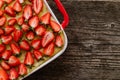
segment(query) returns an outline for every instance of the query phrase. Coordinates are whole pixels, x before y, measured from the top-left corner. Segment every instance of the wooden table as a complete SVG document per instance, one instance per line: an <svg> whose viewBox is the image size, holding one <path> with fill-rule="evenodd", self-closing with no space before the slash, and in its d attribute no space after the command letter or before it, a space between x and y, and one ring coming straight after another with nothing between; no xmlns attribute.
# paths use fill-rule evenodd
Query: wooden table
<svg viewBox="0 0 120 80"><path fill-rule="evenodd" d="M68 34L69 43L68 47L64 54L48 65L36 72L32 75L25 79L26 80L120 80L120 2L96 2L86 1L86 2L79 0L61 0L70 16L70 22L69 27L65 29L67 36ZM61 15L55 6L54 2L50 1L49 3L54 12L60 21L62 21L62 19Z"/></svg>

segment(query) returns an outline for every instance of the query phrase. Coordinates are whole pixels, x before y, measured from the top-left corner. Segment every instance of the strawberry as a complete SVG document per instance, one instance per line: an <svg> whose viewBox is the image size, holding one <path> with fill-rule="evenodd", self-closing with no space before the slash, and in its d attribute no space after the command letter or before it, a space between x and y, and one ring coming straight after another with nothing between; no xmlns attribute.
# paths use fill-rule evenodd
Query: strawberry
<svg viewBox="0 0 120 80"><path fill-rule="evenodd" d="M11 55L12 55L11 50L5 50L2 54L2 59L7 60L9 59Z"/></svg>
<svg viewBox="0 0 120 80"><path fill-rule="evenodd" d="M24 64L29 65L27 66L32 66L34 64L34 60L32 56L32 53L31 52L27 52L24 60Z"/></svg>
<svg viewBox="0 0 120 80"><path fill-rule="evenodd" d="M4 29L6 34L10 34L11 33L15 30L14 26L6 26L5 29Z"/></svg>
<svg viewBox="0 0 120 80"><path fill-rule="evenodd" d="M54 21L51 20L50 23L51 26L54 31L55 32L59 32L60 30L60 25Z"/></svg>
<svg viewBox="0 0 120 80"><path fill-rule="evenodd" d="M35 39L34 38L34 33L31 31L30 31L26 34L26 38L29 40Z"/></svg>
<svg viewBox="0 0 120 80"><path fill-rule="evenodd" d="M26 32L27 31L28 31L30 27L25 23L23 23L21 27L22 27L22 30Z"/></svg>
<svg viewBox="0 0 120 80"><path fill-rule="evenodd" d="M23 3L25 1L23 0L17 0L20 2L18 3Z"/></svg>
<svg viewBox="0 0 120 80"><path fill-rule="evenodd" d="M2 35L1 38L3 43L5 44L9 44L12 40L12 36L11 35L7 35L7 36Z"/></svg>
<svg viewBox="0 0 120 80"><path fill-rule="evenodd" d="M12 50L13 54L18 55L20 54L20 49L18 45L14 43L13 42L10 46Z"/></svg>
<svg viewBox="0 0 120 80"><path fill-rule="evenodd" d="M16 23L16 19L9 19L8 21L8 25L10 25L10 26L15 24Z"/></svg>
<svg viewBox="0 0 120 80"><path fill-rule="evenodd" d="M33 28L37 27L39 23L39 19L38 16L32 16L34 17L30 18L29 23L29 25Z"/></svg>
<svg viewBox="0 0 120 80"><path fill-rule="evenodd" d="M36 26L35 31L38 36L43 36L45 34L46 30L44 27L44 26L43 27L42 25L37 27Z"/></svg>
<svg viewBox="0 0 120 80"><path fill-rule="evenodd" d="M19 75L23 76L27 74L27 68L24 64L20 64L18 68L18 71Z"/></svg>
<svg viewBox="0 0 120 80"><path fill-rule="evenodd" d="M3 35L4 34L4 30L0 28L0 35Z"/></svg>
<svg viewBox="0 0 120 80"><path fill-rule="evenodd" d="M7 14L12 17L15 17L15 13L12 7L11 6L7 6L6 8L5 6L5 10L6 14Z"/></svg>
<svg viewBox="0 0 120 80"><path fill-rule="evenodd" d="M30 19L32 16L32 9L31 5L26 5L23 12L23 15L26 20Z"/></svg>
<svg viewBox="0 0 120 80"><path fill-rule="evenodd" d="M4 0L4 1L9 4L14 0Z"/></svg>
<svg viewBox="0 0 120 80"><path fill-rule="evenodd" d="M20 3L17 1L16 1L13 6L13 9L17 12L21 12L22 11L22 7Z"/></svg>
<svg viewBox="0 0 120 80"><path fill-rule="evenodd" d="M42 46L44 47L48 45L48 44L54 40L54 34L51 32L46 32L42 39Z"/></svg>
<svg viewBox="0 0 120 80"><path fill-rule="evenodd" d="M63 43L63 40L61 36L59 34L56 38L56 39L55 43L57 47L62 47Z"/></svg>
<svg viewBox="0 0 120 80"><path fill-rule="evenodd" d="M4 1L2 0L0 0L0 10L4 4Z"/></svg>
<svg viewBox="0 0 120 80"><path fill-rule="evenodd" d="M37 15L38 14L39 14L43 7L43 3L42 0L33 0L33 9Z"/></svg>
<svg viewBox="0 0 120 80"><path fill-rule="evenodd" d="M3 16L4 12L3 10L0 10L0 17Z"/></svg>
<svg viewBox="0 0 120 80"><path fill-rule="evenodd" d="M20 48L27 51L30 50L30 46L28 42L26 40L22 40L22 42L20 42Z"/></svg>
<svg viewBox="0 0 120 80"><path fill-rule="evenodd" d="M34 50L33 52L34 56L36 59L36 60L40 60L42 57L42 53L38 50Z"/></svg>
<svg viewBox="0 0 120 80"><path fill-rule="evenodd" d="M4 69L0 69L0 80L9 80L8 74L7 73Z"/></svg>
<svg viewBox="0 0 120 80"><path fill-rule="evenodd" d="M13 34L14 36L13 37L14 41L18 42L21 38L23 33L22 32L21 30L16 29Z"/></svg>
<svg viewBox="0 0 120 80"><path fill-rule="evenodd" d="M50 22L51 15L48 11L47 13L43 15L40 19L41 22L45 24L49 24Z"/></svg>
<svg viewBox="0 0 120 80"><path fill-rule="evenodd" d="M10 68L10 66L4 61L1 62L1 67L6 70L9 70Z"/></svg>
<svg viewBox="0 0 120 80"><path fill-rule="evenodd" d="M20 76L19 75L16 69L15 68L11 68L13 69L10 69L9 75L9 79L12 80L18 80L16 79Z"/></svg>
<svg viewBox="0 0 120 80"><path fill-rule="evenodd" d="M0 53L4 51L6 48L4 44L0 44Z"/></svg>
<svg viewBox="0 0 120 80"><path fill-rule="evenodd" d="M40 39L36 39L31 42L31 46L35 49L40 49L41 45L41 40Z"/></svg>
<svg viewBox="0 0 120 80"><path fill-rule="evenodd" d="M52 56L54 52L54 43L53 42L51 43L47 46L45 47L43 53L48 56Z"/></svg>
<svg viewBox="0 0 120 80"><path fill-rule="evenodd" d="M5 25L6 21L6 17L5 16L1 16L3 17L0 17L0 26L1 26Z"/></svg>
<svg viewBox="0 0 120 80"><path fill-rule="evenodd" d="M24 22L24 17L22 16L23 17L19 17L17 21L19 25L22 25Z"/></svg>
<svg viewBox="0 0 120 80"><path fill-rule="evenodd" d="M11 56L8 61L8 64L12 67L19 66L20 62L20 61L17 57L13 56Z"/></svg>

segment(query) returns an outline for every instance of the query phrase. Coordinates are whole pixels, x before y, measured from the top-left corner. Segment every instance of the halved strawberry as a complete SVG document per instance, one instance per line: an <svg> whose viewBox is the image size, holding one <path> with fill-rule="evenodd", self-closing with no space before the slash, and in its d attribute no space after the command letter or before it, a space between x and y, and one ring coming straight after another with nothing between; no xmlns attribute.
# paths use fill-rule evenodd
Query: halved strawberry
<svg viewBox="0 0 120 80"><path fill-rule="evenodd" d="M39 14L42 9L43 5L43 4L42 0L33 0L33 8L36 14Z"/></svg>
<svg viewBox="0 0 120 80"><path fill-rule="evenodd" d="M4 69L0 69L0 80L9 80L8 74L7 73Z"/></svg>
<svg viewBox="0 0 120 80"><path fill-rule="evenodd" d="M4 30L0 28L0 35L3 35L4 34Z"/></svg>
<svg viewBox="0 0 120 80"><path fill-rule="evenodd" d="M63 43L63 40L61 36L59 34L57 37L56 35L56 39L55 43L57 47L62 47Z"/></svg>
<svg viewBox="0 0 120 80"><path fill-rule="evenodd" d="M2 0L0 0L0 10L4 4L4 1Z"/></svg>
<svg viewBox="0 0 120 80"><path fill-rule="evenodd" d="M27 66L32 66L34 64L34 60L32 56L32 53L31 52L27 52L24 60L24 64L29 65Z"/></svg>
<svg viewBox="0 0 120 80"><path fill-rule="evenodd" d="M19 65L18 70L19 75L23 76L27 74L27 68L23 63Z"/></svg>
<svg viewBox="0 0 120 80"><path fill-rule="evenodd" d="M8 61L8 64L12 67L19 66L20 62L20 61L17 57L13 56L11 56Z"/></svg>
<svg viewBox="0 0 120 80"><path fill-rule="evenodd" d="M21 12L22 11L22 7L20 3L17 1L16 1L13 6L13 9L17 12Z"/></svg>
<svg viewBox="0 0 120 80"><path fill-rule="evenodd" d="M2 59L7 60L9 59L12 54L11 50L5 50L2 54Z"/></svg>
<svg viewBox="0 0 120 80"><path fill-rule="evenodd" d="M51 32L46 32L42 39L42 46L44 47L48 45L48 44L54 40L54 34Z"/></svg>
<svg viewBox="0 0 120 80"><path fill-rule="evenodd" d="M48 12L44 14L40 19L41 22L45 24L49 24L50 22L51 14Z"/></svg>
<svg viewBox="0 0 120 80"><path fill-rule="evenodd" d="M9 70L10 68L10 66L4 61L1 62L1 67L6 70Z"/></svg>
<svg viewBox="0 0 120 80"><path fill-rule="evenodd" d="M6 48L4 44L0 44L0 53L4 51Z"/></svg>
<svg viewBox="0 0 120 80"><path fill-rule="evenodd" d="M22 16L23 17L19 17L17 21L19 25L22 25L24 22L24 17Z"/></svg>
<svg viewBox="0 0 120 80"><path fill-rule="evenodd" d="M54 31L55 32L59 32L60 30L60 25L54 21L51 20L50 23L51 26Z"/></svg>
<svg viewBox="0 0 120 80"><path fill-rule="evenodd" d="M6 26L5 29L4 29L6 34L10 34L11 33L15 30L14 26Z"/></svg>
<svg viewBox="0 0 120 80"><path fill-rule="evenodd" d="M26 40L22 40L20 43L20 48L24 50L28 50L26 51L30 50L30 46L28 42Z"/></svg>
<svg viewBox="0 0 120 80"><path fill-rule="evenodd" d="M31 46L35 49L40 49L41 45L41 40L40 39L36 39L31 42Z"/></svg>
<svg viewBox="0 0 120 80"><path fill-rule="evenodd" d="M17 0L20 2L18 3L23 3L25 1L23 0Z"/></svg>
<svg viewBox="0 0 120 80"><path fill-rule="evenodd" d="M16 19L9 19L8 21L8 25L10 25L10 26L15 24L16 23Z"/></svg>
<svg viewBox="0 0 120 80"><path fill-rule="evenodd" d="M0 10L0 17L3 16L4 12L3 10Z"/></svg>
<svg viewBox="0 0 120 80"><path fill-rule="evenodd" d="M6 18L7 17L3 16L1 17L0 18L0 26L3 26L6 22Z"/></svg>
<svg viewBox="0 0 120 80"><path fill-rule="evenodd" d="M9 44L12 40L12 36L10 35L4 36L6 35L2 35L1 38L3 43L5 44Z"/></svg>
<svg viewBox="0 0 120 80"><path fill-rule="evenodd" d="M35 28L36 35L37 34L39 36L43 36L45 34L46 30L44 26L41 25Z"/></svg>
<svg viewBox="0 0 120 80"><path fill-rule="evenodd" d="M14 0L4 0L4 1L9 4Z"/></svg>
<svg viewBox="0 0 120 80"><path fill-rule="evenodd" d="M11 6L8 6L6 7L5 8L6 15L7 14L10 16L15 17L15 13L12 7Z"/></svg>
<svg viewBox="0 0 120 80"><path fill-rule="evenodd" d="M23 31L17 29L15 30L13 35L15 35L13 37L14 41L18 42L21 38L23 33L21 32Z"/></svg>
<svg viewBox="0 0 120 80"><path fill-rule="evenodd" d="M34 38L34 32L30 31L26 34L26 38L29 40L35 39Z"/></svg>
<svg viewBox="0 0 120 80"><path fill-rule="evenodd" d="M52 56L54 52L54 43L53 42L51 43L47 46L45 47L43 53L48 56Z"/></svg>
<svg viewBox="0 0 120 80"><path fill-rule="evenodd" d="M10 45L10 46L12 50L13 54L18 55L20 54L20 48L17 44L13 43Z"/></svg>
<svg viewBox="0 0 120 80"><path fill-rule="evenodd" d="M33 52L34 56L36 59L36 60L40 60L42 57L42 52L38 50L34 50Z"/></svg>
<svg viewBox="0 0 120 80"><path fill-rule="evenodd" d="M33 16L31 19L30 17L29 24L32 28L36 28L37 27L39 23L39 19L38 16Z"/></svg>
<svg viewBox="0 0 120 80"><path fill-rule="evenodd" d="M25 32L29 30L31 28L25 23L23 23L22 26L21 26L23 31L25 31Z"/></svg>
<svg viewBox="0 0 120 80"><path fill-rule="evenodd" d="M10 69L9 75L9 79L12 80L16 80L19 76L19 75L16 69L15 68L11 68L13 69Z"/></svg>
<svg viewBox="0 0 120 80"><path fill-rule="evenodd" d="M26 20L30 19L32 16L32 9L31 5L26 5L23 12L23 15Z"/></svg>

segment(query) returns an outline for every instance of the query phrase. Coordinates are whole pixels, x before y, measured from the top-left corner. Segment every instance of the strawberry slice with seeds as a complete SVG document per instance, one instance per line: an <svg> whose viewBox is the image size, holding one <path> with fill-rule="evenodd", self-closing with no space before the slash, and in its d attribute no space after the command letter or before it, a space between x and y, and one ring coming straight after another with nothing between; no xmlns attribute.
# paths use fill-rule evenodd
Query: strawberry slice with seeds
<svg viewBox="0 0 120 80"><path fill-rule="evenodd" d="M29 65L27 66L32 66L34 64L34 60L32 56L32 53L31 52L27 52L24 60L24 64Z"/></svg>
<svg viewBox="0 0 120 80"><path fill-rule="evenodd" d="M16 23L16 19L12 19L8 20L8 25L10 25L10 26L15 24Z"/></svg>
<svg viewBox="0 0 120 80"><path fill-rule="evenodd" d="M0 26L3 26L6 22L6 18L7 17L3 16L1 17L0 18Z"/></svg>
<svg viewBox="0 0 120 80"><path fill-rule="evenodd" d="M23 31L25 31L25 32L29 30L30 27L25 23L23 25L22 23L22 27L21 25Z"/></svg>
<svg viewBox="0 0 120 80"><path fill-rule="evenodd" d="M22 25L24 22L24 17L22 16L23 17L19 17L17 21L19 25Z"/></svg>
<svg viewBox="0 0 120 80"><path fill-rule="evenodd" d="M0 28L0 35L3 35L4 34L4 30Z"/></svg>
<svg viewBox="0 0 120 80"><path fill-rule="evenodd" d="M5 6L5 10L6 14L7 14L12 17L15 17L15 13L12 7L11 6L7 6L6 8Z"/></svg>
<svg viewBox="0 0 120 80"><path fill-rule="evenodd" d="M16 1L13 6L13 9L17 12L21 12L22 11L22 7L20 3L18 2L20 1Z"/></svg>
<svg viewBox="0 0 120 80"><path fill-rule="evenodd" d="M0 80L9 80L8 74L7 73L4 69L0 69Z"/></svg>
<svg viewBox="0 0 120 80"><path fill-rule="evenodd" d="M33 8L36 14L39 14L42 9L43 5L43 4L42 0L33 0Z"/></svg>
<svg viewBox="0 0 120 80"><path fill-rule="evenodd" d="M45 47L43 53L48 56L52 56L54 52L54 46L55 46L53 42L51 43L47 46Z"/></svg>
<svg viewBox="0 0 120 80"><path fill-rule="evenodd" d="M15 30L14 26L6 26L5 29L4 29L6 34L10 34L11 33Z"/></svg>
<svg viewBox="0 0 120 80"><path fill-rule="evenodd" d="M31 31L30 31L26 34L26 38L29 40L35 39L34 38L34 33Z"/></svg>
<svg viewBox="0 0 120 80"><path fill-rule="evenodd" d="M4 1L9 4L14 0L4 0Z"/></svg>
<svg viewBox="0 0 120 80"><path fill-rule="evenodd" d="M22 40L22 42L20 42L20 48L27 51L30 50L30 46L28 42L26 40Z"/></svg>
<svg viewBox="0 0 120 80"><path fill-rule="evenodd" d="M12 40L12 36L10 35L4 36L6 35L2 35L1 38L3 43L5 44L9 44Z"/></svg>
<svg viewBox="0 0 120 80"><path fill-rule="evenodd" d="M4 44L0 44L0 53L4 51L6 48Z"/></svg>
<svg viewBox="0 0 120 80"><path fill-rule="evenodd" d="M25 1L23 0L17 0L20 2L18 3L23 3Z"/></svg>
<svg viewBox="0 0 120 80"><path fill-rule="evenodd" d="M23 63L19 65L18 70L19 75L23 76L27 74L27 68Z"/></svg>
<svg viewBox="0 0 120 80"><path fill-rule="evenodd" d="M9 70L10 68L10 66L4 61L1 62L1 67L6 70Z"/></svg>
<svg viewBox="0 0 120 80"><path fill-rule="evenodd" d="M44 47L48 45L48 44L54 40L54 34L51 32L46 32L42 39L42 46Z"/></svg>
<svg viewBox="0 0 120 80"><path fill-rule="evenodd" d="M11 50L5 50L2 54L2 59L7 60L9 59L11 55L12 55Z"/></svg>
<svg viewBox="0 0 120 80"><path fill-rule="evenodd" d="M32 16L32 9L31 5L26 5L23 12L23 15L26 20L30 19Z"/></svg>
<svg viewBox="0 0 120 80"><path fill-rule="evenodd" d="M2 0L0 0L0 10L4 4L4 1Z"/></svg>
<svg viewBox="0 0 120 80"><path fill-rule="evenodd" d="M20 65L20 61L17 57L13 56L10 56L9 61L8 59L8 63L11 67L15 67Z"/></svg>
<svg viewBox="0 0 120 80"><path fill-rule="evenodd" d="M32 41L31 44L34 49L40 49L41 45L41 40L40 39L36 39Z"/></svg>
<svg viewBox="0 0 120 80"><path fill-rule="evenodd" d="M34 17L30 18L29 23L29 25L33 28L37 27L39 23L39 19L38 16L32 16Z"/></svg>
<svg viewBox="0 0 120 80"><path fill-rule="evenodd" d="M54 31L55 32L59 32L60 30L60 25L54 21L50 21L50 24L52 28Z"/></svg>
<svg viewBox="0 0 120 80"><path fill-rule="evenodd" d="M16 80L19 76L19 75L16 69L15 68L11 68L13 69L10 69L9 75L9 79L12 80Z"/></svg>
<svg viewBox="0 0 120 80"><path fill-rule="evenodd" d="M42 52L38 50L34 50L33 52L34 56L36 59L36 60L40 60L42 57Z"/></svg>
<svg viewBox="0 0 120 80"><path fill-rule="evenodd" d="M13 54L18 55L20 54L20 49L18 45L14 43L13 42L10 46L12 50Z"/></svg>
<svg viewBox="0 0 120 80"><path fill-rule="evenodd" d="M43 36L45 34L46 30L44 27L44 26L43 27L42 25L37 27L36 26L35 31L38 36Z"/></svg>
<svg viewBox="0 0 120 80"><path fill-rule="evenodd" d="M61 36L59 34L56 38L56 39L55 43L57 47L62 47L63 43L63 40Z"/></svg>
<svg viewBox="0 0 120 80"><path fill-rule="evenodd" d="M3 10L0 10L0 17L3 16L4 12Z"/></svg>
<svg viewBox="0 0 120 80"><path fill-rule="evenodd" d="M40 19L41 22L45 24L49 24L50 22L51 15L48 11L47 13L43 15Z"/></svg>
<svg viewBox="0 0 120 80"><path fill-rule="evenodd" d="M13 34L14 36L13 37L14 41L18 42L21 38L22 36L22 32L23 31L19 30L16 29Z"/></svg>

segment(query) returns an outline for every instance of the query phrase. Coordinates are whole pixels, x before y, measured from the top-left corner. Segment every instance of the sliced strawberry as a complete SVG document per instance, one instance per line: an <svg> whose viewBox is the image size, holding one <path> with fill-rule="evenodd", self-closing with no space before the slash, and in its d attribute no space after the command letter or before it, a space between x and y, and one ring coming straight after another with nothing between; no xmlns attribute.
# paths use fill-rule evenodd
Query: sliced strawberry
<svg viewBox="0 0 120 80"><path fill-rule="evenodd" d="M28 42L26 40L22 40L22 42L20 42L20 48L24 50L28 50L26 51L30 50L30 46Z"/></svg>
<svg viewBox="0 0 120 80"><path fill-rule="evenodd" d="M31 5L26 5L23 12L23 15L26 20L30 19L32 16L32 9Z"/></svg>
<svg viewBox="0 0 120 80"><path fill-rule="evenodd" d="M0 18L0 26L3 26L6 22L6 18L7 17L3 16L1 17Z"/></svg>
<svg viewBox="0 0 120 80"><path fill-rule="evenodd" d="M35 39L34 38L34 32L30 31L26 34L26 38L29 40Z"/></svg>
<svg viewBox="0 0 120 80"><path fill-rule="evenodd" d="M33 28L37 27L39 23L39 19L38 16L32 16L34 17L30 18L29 23L29 25Z"/></svg>
<svg viewBox="0 0 120 80"><path fill-rule="evenodd" d="M4 1L9 4L14 0L4 0Z"/></svg>
<svg viewBox="0 0 120 80"><path fill-rule="evenodd" d="M46 30L44 27L45 26L39 26L35 28L35 31L38 36L43 36L45 34Z"/></svg>
<svg viewBox="0 0 120 80"><path fill-rule="evenodd" d="M20 54L20 49L18 45L14 43L13 42L10 46L12 50L13 54L18 55Z"/></svg>
<svg viewBox="0 0 120 80"><path fill-rule="evenodd" d="M19 75L16 69L15 68L11 68L13 69L10 69L9 78L11 80L18 80L16 79L20 76Z"/></svg>
<svg viewBox="0 0 120 80"><path fill-rule="evenodd" d="M36 59L36 60L40 60L42 57L42 53L38 50L34 50L33 52L34 56Z"/></svg>
<svg viewBox="0 0 120 80"><path fill-rule="evenodd" d="M43 3L42 0L33 0L33 8L36 14L39 14L43 7Z"/></svg>
<svg viewBox="0 0 120 80"><path fill-rule="evenodd" d="M22 7L20 3L17 1L16 1L13 6L13 9L17 12L21 12L22 11Z"/></svg>
<svg viewBox="0 0 120 80"><path fill-rule="evenodd" d="M0 53L4 51L6 48L4 44L0 44Z"/></svg>
<svg viewBox="0 0 120 80"><path fill-rule="evenodd" d="M18 68L18 71L19 75L23 76L27 74L27 68L24 64L20 64Z"/></svg>
<svg viewBox="0 0 120 80"><path fill-rule="evenodd" d="M32 53L31 52L27 52L24 60L24 64L29 65L27 66L32 66L34 64L34 60L32 56Z"/></svg>
<svg viewBox="0 0 120 80"><path fill-rule="evenodd" d="M48 44L54 40L54 34L51 32L46 32L42 39L42 46L44 47L48 45Z"/></svg>
<svg viewBox="0 0 120 80"><path fill-rule="evenodd" d="M54 31L55 32L59 32L60 30L60 25L54 21L50 21L50 24L52 28Z"/></svg>
<svg viewBox="0 0 120 80"><path fill-rule="evenodd" d="M0 10L4 4L4 1L2 0L0 0Z"/></svg>
<svg viewBox="0 0 120 80"><path fill-rule="evenodd" d="M44 49L43 53L48 56L52 56L54 52L54 43L53 42L51 43L46 47Z"/></svg>
<svg viewBox="0 0 120 80"><path fill-rule="evenodd" d="M12 7L8 6L4 8L6 9L5 10L6 14L7 14L12 17L15 17L15 13Z"/></svg>
<svg viewBox="0 0 120 80"><path fill-rule="evenodd" d="M19 17L17 21L19 25L22 25L24 22L24 17Z"/></svg>
<svg viewBox="0 0 120 80"><path fill-rule="evenodd" d="M20 62L20 61L17 57L13 56L11 56L8 61L8 64L12 67L19 66Z"/></svg>
<svg viewBox="0 0 120 80"><path fill-rule="evenodd" d="M5 50L2 54L2 59L7 60L9 59L11 55L12 55L11 50Z"/></svg>
<svg viewBox="0 0 120 80"><path fill-rule="evenodd" d="M0 17L3 16L4 12L3 10L0 10Z"/></svg>
<svg viewBox="0 0 120 80"><path fill-rule="evenodd" d="M2 35L1 38L3 43L5 44L9 44L12 40L12 36L11 35L7 35L7 36Z"/></svg>
<svg viewBox="0 0 120 80"><path fill-rule="evenodd" d="M23 31L25 31L25 32L29 30L31 28L25 23L23 23L22 26L21 26Z"/></svg>
<svg viewBox="0 0 120 80"><path fill-rule="evenodd" d="M25 1L23 0L17 0L20 2L18 3L23 3Z"/></svg>
<svg viewBox="0 0 120 80"><path fill-rule="evenodd" d="M41 22L45 24L49 24L50 22L51 15L48 11L47 13L43 15L40 19Z"/></svg>
<svg viewBox="0 0 120 80"><path fill-rule="evenodd" d="M4 34L4 30L0 28L0 35L3 35Z"/></svg>
<svg viewBox="0 0 120 80"><path fill-rule="evenodd" d="M15 30L14 26L6 26L5 29L4 29L6 34L10 34L11 33Z"/></svg>
<svg viewBox="0 0 120 80"><path fill-rule="evenodd" d="M40 39L36 39L31 42L31 46L35 49L40 49L41 45L41 40Z"/></svg>
<svg viewBox="0 0 120 80"><path fill-rule="evenodd" d="M4 69L0 69L0 80L9 80L8 74L7 73Z"/></svg>
<svg viewBox="0 0 120 80"><path fill-rule="evenodd" d="M23 33L22 32L21 30L16 30L18 29L15 30L13 35L15 35L13 37L14 41L18 42L21 38Z"/></svg>
<svg viewBox="0 0 120 80"><path fill-rule="evenodd" d="M57 47L62 47L63 43L63 40L61 36L59 34L56 38L56 39L55 43Z"/></svg>
<svg viewBox="0 0 120 80"><path fill-rule="evenodd" d="M1 67L6 70L9 70L10 68L10 66L4 61L1 62Z"/></svg>
<svg viewBox="0 0 120 80"><path fill-rule="evenodd" d="M16 23L16 19L11 19L7 21L9 22L8 23L10 26L15 24Z"/></svg>

